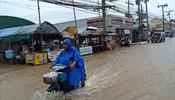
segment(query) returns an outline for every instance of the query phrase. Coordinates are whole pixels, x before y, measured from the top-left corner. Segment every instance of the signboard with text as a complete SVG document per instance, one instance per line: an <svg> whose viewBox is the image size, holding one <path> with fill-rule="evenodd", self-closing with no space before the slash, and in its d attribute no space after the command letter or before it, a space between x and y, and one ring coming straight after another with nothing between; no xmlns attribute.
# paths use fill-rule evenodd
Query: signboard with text
<svg viewBox="0 0 175 100"><path fill-rule="evenodd" d="M80 50L79 48L81 55L85 55L92 54L93 53L92 46L89 46L85 47L80 47Z"/></svg>
<svg viewBox="0 0 175 100"><path fill-rule="evenodd" d="M48 59L53 62L54 60L55 62L55 60L60 53L62 51L50 51L52 52L48 52Z"/></svg>

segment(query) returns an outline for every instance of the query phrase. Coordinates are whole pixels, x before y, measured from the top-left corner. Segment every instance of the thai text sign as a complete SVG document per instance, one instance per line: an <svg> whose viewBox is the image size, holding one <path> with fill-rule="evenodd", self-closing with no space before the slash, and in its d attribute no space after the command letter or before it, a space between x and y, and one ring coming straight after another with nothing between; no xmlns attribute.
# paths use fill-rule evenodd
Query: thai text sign
<svg viewBox="0 0 175 100"><path fill-rule="evenodd" d="M91 53L93 53L92 46L88 46L86 47L80 47L80 50L79 48L81 55L93 54Z"/></svg>

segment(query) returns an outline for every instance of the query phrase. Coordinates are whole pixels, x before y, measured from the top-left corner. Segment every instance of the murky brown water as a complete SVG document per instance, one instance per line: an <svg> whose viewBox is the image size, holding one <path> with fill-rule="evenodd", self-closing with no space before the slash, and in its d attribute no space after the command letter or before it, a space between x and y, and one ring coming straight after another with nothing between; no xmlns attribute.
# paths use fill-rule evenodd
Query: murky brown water
<svg viewBox="0 0 175 100"><path fill-rule="evenodd" d="M67 96L63 96L57 93L49 95L47 94L47 98L44 98L46 95L44 92L47 87L42 81L42 75L49 71L49 64L45 65L35 66L13 66L16 68L6 66L10 68L4 68L0 67L0 100L61 100L175 100L175 38L169 39L164 43L156 44L149 44L133 46L129 48L121 48L116 50L98 54L92 55L85 57L88 76L87 86L83 89L76 91Z"/></svg>

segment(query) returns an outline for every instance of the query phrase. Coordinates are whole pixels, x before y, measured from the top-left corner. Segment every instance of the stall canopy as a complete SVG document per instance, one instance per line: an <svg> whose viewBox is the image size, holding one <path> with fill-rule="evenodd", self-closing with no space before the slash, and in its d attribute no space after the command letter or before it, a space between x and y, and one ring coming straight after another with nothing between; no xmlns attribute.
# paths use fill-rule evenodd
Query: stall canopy
<svg viewBox="0 0 175 100"><path fill-rule="evenodd" d="M0 37L5 37L11 35L13 35L17 30L21 28L22 27L15 27L11 28L8 28L0 30Z"/></svg>
<svg viewBox="0 0 175 100"><path fill-rule="evenodd" d="M0 40L2 43L17 42L24 41L28 41L31 37L31 35L51 35L60 36L60 32L58 31L56 27L55 27L51 24L50 23L45 21L46 22L43 22L40 26L39 28L39 25L38 25L23 26L19 27L9 28L1 30L0 31Z"/></svg>

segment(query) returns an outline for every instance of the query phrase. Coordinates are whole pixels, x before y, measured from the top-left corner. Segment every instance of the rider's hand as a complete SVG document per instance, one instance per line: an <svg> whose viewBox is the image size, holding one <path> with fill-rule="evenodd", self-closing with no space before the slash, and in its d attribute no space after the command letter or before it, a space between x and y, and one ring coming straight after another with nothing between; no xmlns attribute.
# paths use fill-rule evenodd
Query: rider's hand
<svg viewBox="0 0 175 100"><path fill-rule="evenodd" d="M76 61L75 61L70 65L70 69L73 69L75 67Z"/></svg>

